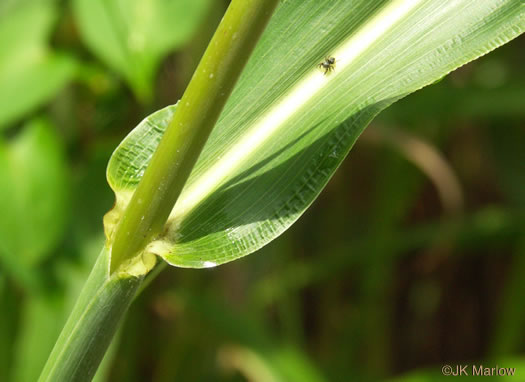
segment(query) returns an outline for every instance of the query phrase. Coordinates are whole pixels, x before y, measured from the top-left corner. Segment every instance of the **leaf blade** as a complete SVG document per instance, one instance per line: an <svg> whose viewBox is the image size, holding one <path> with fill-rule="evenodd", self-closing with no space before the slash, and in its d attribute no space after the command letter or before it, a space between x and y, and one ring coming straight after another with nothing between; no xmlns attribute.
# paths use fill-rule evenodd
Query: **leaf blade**
<svg viewBox="0 0 525 382"><path fill-rule="evenodd" d="M199 268L218 265L251 253L279 235L295 221L315 199L371 119L384 108L408 94L439 79L454 69L512 39L525 30L525 13L523 4L507 0L488 0L481 2L466 0L444 3L428 0L369 3L365 1L345 2L287 1L280 6L223 113L168 220L164 234L145 249L162 257L172 265ZM336 58L336 71L325 76L316 66L327 54ZM131 152L141 150L140 138L132 134L119 146ZM114 187L117 195L133 191L133 183ZM161 134L163 127L159 125L151 134Z"/></svg>

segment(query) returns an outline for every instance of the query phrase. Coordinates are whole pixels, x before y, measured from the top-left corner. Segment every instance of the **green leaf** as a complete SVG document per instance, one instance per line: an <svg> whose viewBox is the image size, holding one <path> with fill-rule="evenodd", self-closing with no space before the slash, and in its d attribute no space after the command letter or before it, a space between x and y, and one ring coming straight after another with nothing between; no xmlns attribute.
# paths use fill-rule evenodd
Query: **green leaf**
<svg viewBox="0 0 525 382"><path fill-rule="evenodd" d="M75 70L75 64L73 59L67 55L54 53L47 47L47 40L56 18L56 10L51 1L26 1L0 9L0 90L0 105L0 129L13 122L50 99L72 78Z"/></svg>
<svg viewBox="0 0 525 382"><path fill-rule="evenodd" d="M28 297L23 304L16 345L14 346L15 360L12 366L11 381L27 382L37 381L40 371L44 365L63 324L65 314L63 303L57 296L50 296L39 295Z"/></svg>
<svg viewBox="0 0 525 382"><path fill-rule="evenodd" d="M64 233L68 206L68 194L67 171L63 144L50 126L45 121L33 121L11 142L7 143L0 140L0 210L2 214L0 221L0 258L11 271L21 274L30 272L30 268L40 263L50 252Z"/></svg>
<svg viewBox="0 0 525 382"><path fill-rule="evenodd" d="M525 2L512 0L460 0L445 3L432 0L404 1L345 1L289 0L281 3L224 110L160 236L146 247L146 251L160 256L173 266L201 268L218 265L252 253L279 235L298 219L321 191L370 120L385 107L408 94L432 83L458 67L513 39L525 30ZM108 166L108 181L116 194L117 206L105 218L106 234L111 241L114 227L127 204L175 108L171 106L146 118L117 148ZM327 55L336 59L335 71L326 74L317 66Z"/></svg>
<svg viewBox="0 0 525 382"><path fill-rule="evenodd" d="M86 43L93 52L110 67L120 73L132 87L137 97L143 100L149 100L152 95L152 88L155 72L160 62L166 54L178 48L190 38L196 30L210 4L209 0L74 0L74 6L75 16L82 36Z"/></svg>

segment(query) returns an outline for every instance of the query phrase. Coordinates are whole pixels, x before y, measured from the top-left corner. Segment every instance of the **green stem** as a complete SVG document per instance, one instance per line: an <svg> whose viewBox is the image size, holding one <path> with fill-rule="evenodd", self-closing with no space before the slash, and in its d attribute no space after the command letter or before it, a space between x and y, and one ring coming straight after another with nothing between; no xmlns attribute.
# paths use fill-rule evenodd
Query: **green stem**
<svg viewBox="0 0 525 382"><path fill-rule="evenodd" d="M114 235L111 257L111 272L113 272L128 259L133 257L154 237L160 233L181 192L188 177L239 76L265 27L279 0L233 0L208 47L190 83L178 105L177 109L144 175L123 215Z"/></svg>
<svg viewBox="0 0 525 382"><path fill-rule="evenodd" d="M176 112L122 218L113 237L103 249L51 354L40 377L40 382L90 381L96 371L117 329L118 325L156 260L148 256L137 256L140 250L156 235L161 231L189 175L239 76L279 0L233 0L206 51L178 107Z"/></svg>
<svg viewBox="0 0 525 382"><path fill-rule="evenodd" d="M90 381L94 375L118 327L119 322L123 317L143 280L145 276L138 276L122 273L115 273L109 277L109 253L108 248L104 247L61 333L39 378L40 382Z"/></svg>

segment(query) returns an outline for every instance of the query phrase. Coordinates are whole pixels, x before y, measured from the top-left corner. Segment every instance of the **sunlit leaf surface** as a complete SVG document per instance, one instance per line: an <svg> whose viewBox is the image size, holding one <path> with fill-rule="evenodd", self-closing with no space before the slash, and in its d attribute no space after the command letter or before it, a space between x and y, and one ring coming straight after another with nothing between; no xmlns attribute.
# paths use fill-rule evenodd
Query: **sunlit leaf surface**
<svg viewBox="0 0 525 382"><path fill-rule="evenodd" d="M183 267L209 267L228 262L253 252L286 230L316 198L346 155L359 135L374 116L390 104L421 87L431 84L456 68L490 51L517 36L525 30L525 4L520 0L459 0L447 2L432 0L388 1L348 1L288 0L281 3L239 82L171 214L162 236L148 246L147 250L162 257L170 264ZM117 206L106 218L106 233L110 237L120 212L128 202L174 110L171 106L154 114L140 124L121 144L112 157L108 169L108 181L117 194ZM326 74L317 65L327 57L335 57L335 71Z"/></svg>

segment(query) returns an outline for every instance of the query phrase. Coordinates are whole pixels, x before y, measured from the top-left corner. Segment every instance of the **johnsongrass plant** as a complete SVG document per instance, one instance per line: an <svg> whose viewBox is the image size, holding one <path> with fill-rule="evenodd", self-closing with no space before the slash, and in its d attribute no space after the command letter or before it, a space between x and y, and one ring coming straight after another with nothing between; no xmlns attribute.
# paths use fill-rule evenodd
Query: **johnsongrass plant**
<svg viewBox="0 0 525 382"><path fill-rule="evenodd" d="M319 194L366 126L380 111L401 98L440 79L456 68L487 53L521 34L525 29L525 2L521 0L377 0L233 0L181 100L147 117L117 147L107 167L107 179L116 196L115 206L104 218L106 241L98 259L41 375L40 381L84 381L92 378L122 318L137 292L165 265L193 268L208 268L229 262L254 252L278 236L300 217Z"/></svg>

